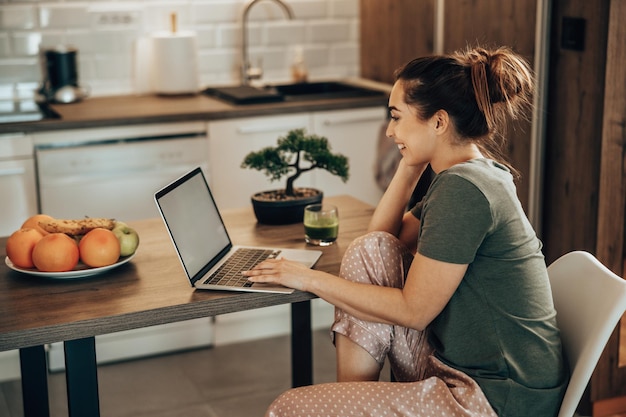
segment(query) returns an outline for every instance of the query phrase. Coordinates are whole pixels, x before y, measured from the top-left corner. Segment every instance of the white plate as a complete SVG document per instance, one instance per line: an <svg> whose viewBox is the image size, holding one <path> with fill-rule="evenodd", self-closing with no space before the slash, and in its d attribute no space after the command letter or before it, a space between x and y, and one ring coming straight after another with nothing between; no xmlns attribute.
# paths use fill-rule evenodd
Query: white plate
<svg viewBox="0 0 626 417"><path fill-rule="evenodd" d="M11 269L18 272L30 275L58 279L73 279L94 276L118 267L130 261L135 255L136 254L121 258L118 262L114 264L102 267L91 268L79 262L79 263L72 271L62 272L44 272L34 269L26 269L15 266L8 257L5 257L5 264Z"/></svg>

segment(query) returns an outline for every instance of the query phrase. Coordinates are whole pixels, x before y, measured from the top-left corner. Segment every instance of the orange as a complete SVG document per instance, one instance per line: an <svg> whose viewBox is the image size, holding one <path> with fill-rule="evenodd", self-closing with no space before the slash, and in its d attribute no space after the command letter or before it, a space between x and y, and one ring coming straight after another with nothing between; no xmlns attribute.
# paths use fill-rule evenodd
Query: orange
<svg viewBox="0 0 626 417"><path fill-rule="evenodd" d="M44 236L50 233L45 230L40 225L39 227L39 222L45 220L52 220L54 217L44 214L37 214L30 217L22 224L22 228L32 228L37 230Z"/></svg>
<svg viewBox="0 0 626 417"><path fill-rule="evenodd" d="M77 265L79 258L79 253L78 246L74 239L63 233L49 233L40 240L35 246L32 255L32 259L34 264L37 269L43 272L64 272L72 270Z"/></svg>
<svg viewBox="0 0 626 417"><path fill-rule="evenodd" d="M6 242L6 254L14 265L20 268L33 268L32 253L35 246L44 236L37 230L33 228L21 228L10 235Z"/></svg>
<svg viewBox="0 0 626 417"><path fill-rule="evenodd" d="M120 243L114 233L110 230L102 228L97 228L90 231L83 236L79 243L80 258L83 263L92 267L100 267L110 265L116 262L120 256Z"/></svg>

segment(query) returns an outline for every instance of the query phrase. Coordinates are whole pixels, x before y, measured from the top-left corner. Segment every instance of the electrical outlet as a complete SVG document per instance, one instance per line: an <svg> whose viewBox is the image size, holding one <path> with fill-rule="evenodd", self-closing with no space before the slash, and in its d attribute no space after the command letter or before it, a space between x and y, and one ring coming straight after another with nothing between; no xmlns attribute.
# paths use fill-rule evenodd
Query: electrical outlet
<svg viewBox="0 0 626 417"><path fill-rule="evenodd" d="M139 20L139 12L131 10L109 10L105 11L92 11L91 14L93 27L100 28L126 28L136 26Z"/></svg>

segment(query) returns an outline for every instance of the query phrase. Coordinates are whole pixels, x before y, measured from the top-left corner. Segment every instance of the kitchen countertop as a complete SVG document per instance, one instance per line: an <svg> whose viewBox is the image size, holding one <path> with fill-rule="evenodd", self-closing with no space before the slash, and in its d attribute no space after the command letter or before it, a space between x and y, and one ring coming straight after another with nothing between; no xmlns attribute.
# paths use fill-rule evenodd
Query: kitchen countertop
<svg viewBox="0 0 626 417"><path fill-rule="evenodd" d="M350 109L377 106L387 106L387 94L379 96L296 101L261 104L234 105L203 94L194 95L168 96L152 95L131 95L92 97L79 102L68 104L50 104L51 108L60 115L60 119L46 119L41 121L0 124L0 133L25 133L72 129L105 127L142 124L193 121L208 121L212 120L317 111ZM390 86L365 80L349 80L356 84L378 89L388 93Z"/></svg>

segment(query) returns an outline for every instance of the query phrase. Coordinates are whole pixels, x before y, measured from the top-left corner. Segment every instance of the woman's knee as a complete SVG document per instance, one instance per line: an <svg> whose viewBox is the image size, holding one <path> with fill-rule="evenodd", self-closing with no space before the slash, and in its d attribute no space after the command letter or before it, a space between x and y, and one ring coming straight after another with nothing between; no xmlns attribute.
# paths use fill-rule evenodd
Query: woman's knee
<svg viewBox="0 0 626 417"><path fill-rule="evenodd" d="M402 245L402 243L398 240L396 236L388 232L382 231L372 231L358 237L352 241L347 250L348 251L354 248L360 248L360 250L366 249L365 250L381 246L381 243L392 244L396 244Z"/></svg>
<svg viewBox="0 0 626 417"><path fill-rule="evenodd" d="M375 231L359 237L353 241L344 254L340 271L340 275L346 279L357 282L369 283L386 286L402 287L405 274L412 260L413 256L405 245L393 235L387 232Z"/></svg>

